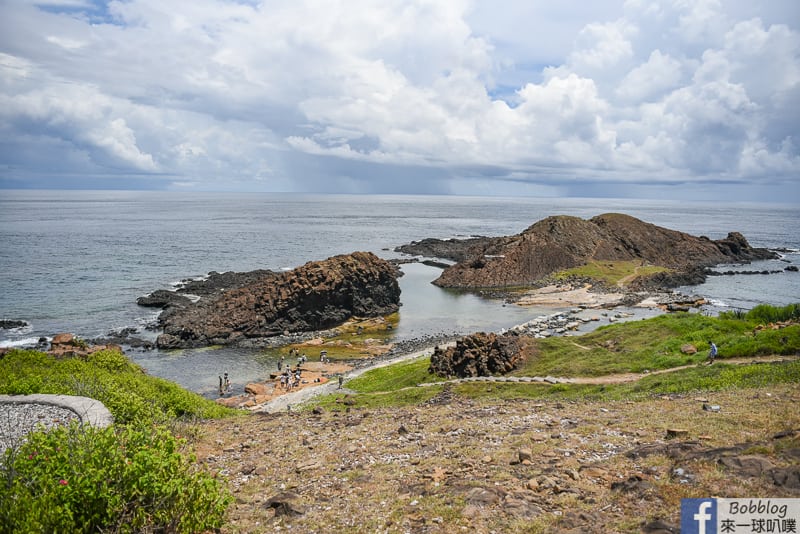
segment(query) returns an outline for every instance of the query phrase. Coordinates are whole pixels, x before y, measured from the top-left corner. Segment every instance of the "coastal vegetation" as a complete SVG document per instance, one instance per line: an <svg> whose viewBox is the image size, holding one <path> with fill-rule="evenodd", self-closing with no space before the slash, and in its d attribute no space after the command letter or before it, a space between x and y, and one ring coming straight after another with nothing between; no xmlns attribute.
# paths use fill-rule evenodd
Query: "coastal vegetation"
<svg viewBox="0 0 800 534"><path fill-rule="evenodd" d="M554 337L536 340L520 367L508 375L516 378L549 376L579 379L578 383L562 383L556 384L503 382L488 386L484 382L452 384L453 392L469 397L516 398L622 399L646 395L740 388L783 383L800 383L800 364L797 360L771 365L757 362L758 357L796 356L800 350L800 323L786 323L779 326L775 323L797 320L798 305L776 307L764 305L742 314L730 313L715 317L694 313L665 314L650 319L607 325L580 336ZM447 381L428 372L430 357L423 357L416 360L372 370L348 382L348 388L356 392L348 405L370 407L413 404L430 398L441 392ZM703 366L711 340L720 348L717 363L711 366ZM337 409L345 408L340 395L318 400L321 405ZM622 375L635 375L636 381ZM414 387L424 383L427 387Z"/></svg>
<svg viewBox="0 0 800 534"><path fill-rule="evenodd" d="M217 418L234 413L228 409L182 388L173 382L146 374L142 368L133 363L121 352L113 350L104 350L89 355L85 358L58 358L42 352L27 350L13 350L0 358L0 394L16 395L41 393L86 396L100 401L107 407L118 424L144 424L163 423L179 418Z"/></svg>
<svg viewBox="0 0 800 534"><path fill-rule="evenodd" d="M0 464L0 532L201 532L220 527L231 498L219 481L195 466L195 459L187 449L186 439L176 437L166 426L118 425L101 429L73 424L58 427L48 432L33 432L19 448L7 450Z"/></svg>
<svg viewBox="0 0 800 534"><path fill-rule="evenodd" d="M630 261L590 261L583 265L553 273L550 277L556 281L568 280L572 278L589 279L600 282L608 286L623 285L637 277L650 275L661 272L669 272L668 268L655 265L642 265L641 261Z"/></svg>
<svg viewBox="0 0 800 534"><path fill-rule="evenodd" d="M0 531L221 532L237 533L289 528L315 532L499 530L523 533L603 525L607 531L639 531L642 523L663 519L674 525L682 498L716 495L723 487L730 495L788 496L795 489L766 477L726 476L716 450L758 454L770 478L784 480L786 450L797 448L800 329L797 305L782 307L760 306L748 312L733 312L711 317L696 313L672 313L645 320L611 324L582 335L538 339L527 345L524 362L500 381L459 381L430 374L428 356L374 368L345 383L345 389L269 417L229 410L146 373L119 352L101 351L82 358L57 359L41 352L14 350L0 358L0 393L59 393L89 396L104 402L117 422L104 430L71 425L31 434L27 442L7 450L0 466ZM377 320L374 325L352 324L330 341L358 347L387 329ZM672 430L691 437L691 452L667 451L663 436ZM718 360L704 365L710 340L719 346ZM564 380L558 383L511 380L546 376ZM597 502L611 503L600 514ZM347 356L328 348L333 357Z"/></svg>
<svg viewBox="0 0 800 534"><path fill-rule="evenodd" d="M192 423L204 419L231 416L234 412L181 388L172 382L148 375L118 351L103 350L81 358L58 358L37 351L15 350L0 357L0 394L25 394L42 393L86 396L102 401L114 417L116 423L106 429L74 424L31 433L25 442L12 444L0 457L0 532L198 532L220 527L231 498L221 481L199 468L183 433L191 433Z"/></svg>

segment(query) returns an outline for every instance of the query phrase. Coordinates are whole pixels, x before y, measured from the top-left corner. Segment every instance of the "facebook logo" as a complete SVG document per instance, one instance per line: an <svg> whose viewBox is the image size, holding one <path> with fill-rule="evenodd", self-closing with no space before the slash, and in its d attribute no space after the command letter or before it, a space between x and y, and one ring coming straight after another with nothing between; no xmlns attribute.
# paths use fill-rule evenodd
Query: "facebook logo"
<svg viewBox="0 0 800 534"><path fill-rule="evenodd" d="M716 499L710 499L681 499L681 534L717 534L717 503Z"/></svg>

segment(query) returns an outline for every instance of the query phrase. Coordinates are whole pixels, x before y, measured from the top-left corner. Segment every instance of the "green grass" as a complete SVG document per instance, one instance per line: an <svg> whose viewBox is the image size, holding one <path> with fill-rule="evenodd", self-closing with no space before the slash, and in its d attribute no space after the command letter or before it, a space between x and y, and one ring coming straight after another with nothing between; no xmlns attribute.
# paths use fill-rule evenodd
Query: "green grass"
<svg viewBox="0 0 800 534"><path fill-rule="evenodd" d="M536 345L537 349L519 369L511 374L518 376L600 376L611 374L664 369L701 362L706 358L710 340L719 346L719 359L766 355L792 355L800 351L800 324L777 330L765 330L753 336L753 323L734 319L709 317L694 313L664 314L650 319L605 326L578 337L557 337L539 340ZM685 355L680 348L688 343L699 349L695 355Z"/></svg>
<svg viewBox="0 0 800 534"><path fill-rule="evenodd" d="M71 358L57 359L45 353L25 350L17 350L7 353L0 361L0 394L32 394L36 393L86 396L101 401L110 411L118 423L147 423L168 421L175 418L214 418L230 415L236 412L182 388L175 383L149 375L119 352L108 350L92 354L85 358Z"/></svg>
<svg viewBox="0 0 800 534"><path fill-rule="evenodd" d="M430 357L421 357L416 359L370 370L355 379L348 381L347 387L360 393L366 393L382 391L392 391L416 385L423 382L432 382L444 380L427 372L430 362Z"/></svg>
<svg viewBox="0 0 800 534"><path fill-rule="evenodd" d="M725 365L725 359L777 355L793 356L800 353L800 325L795 324L778 330L763 330L754 335L755 322L742 314L710 317L695 313L665 314L654 318L605 326L581 336L538 339L525 364L510 374L516 376L596 377L624 373L641 373L690 365L694 367L673 372L647 376L634 383L604 385L487 383L483 382L456 385L453 390L466 397L499 399L540 398L586 399L590 398L617 399L632 398L644 395L766 386L770 384L800 382L800 363L744 365ZM351 399L352 406L372 407L420 403L441 392L442 386L416 388L415 384L444 380L428 373L429 357L422 358L372 370L347 383L347 387L359 393ZM714 366L695 366L706 359L708 342L713 340L721 350ZM337 408L345 407L341 395L318 400L315 404ZM682 354L681 346L692 344L699 350L695 355Z"/></svg>
<svg viewBox="0 0 800 534"><path fill-rule="evenodd" d="M198 467L184 440L173 434L175 428L191 423L196 418L215 418L237 413L163 379L150 376L119 352L111 350L100 351L85 358L71 357L60 359L38 351L14 350L0 357L0 394L57 394L87 396L102 402L114 416L115 424L102 429L78 425L31 432L26 441L8 448L0 461L0 532L205 532L221 527L231 498L218 479Z"/></svg>
<svg viewBox="0 0 800 534"><path fill-rule="evenodd" d="M609 286L615 285L628 277L645 276L653 274L658 272L669 271L669 269L663 267L650 265L642 266L639 261L594 261L587 264L555 273L551 276L556 280L565 280L573 277L590 278L601 282Z"/></svg>
<svg viewBox="0 0 800 534"><path fill-rule="evenodd" d="M777 307L765 304L761 304L746 312L738 310L731 312L725 312L720 315L721 317L734 318L748 321L759 324L765 324L774 323L792 320L800 320L800 302L782 307Z"/></svg>
<svg viewBox="0 0 800 534"><path fill-rule="evenodd" d="M708 391L765 387L770 385L800 383L800 361L740 365L729 365L722 363L717 363L712 366L699 366L657 375L646 376L636 382L602 385L562 384L551 385L535 383L529 384L504 383L500 384L482 383L465 383L454 386L454 391L462 396L475 399L504 399L508 400L525 399L592 400L632 400L658 395Z"/></svg>
<svg viewBox="0 0 800 534"><path fill-rule="evenodd" d="M358 377L349 381L345 384L346 388L357 392L359 394L351 397L352 406L374 408L384 406L394 406L418 404L431 398L441 391L441 386L419 388L415 386L420 383L441 381L445 380L428 373L430 357L421 357L416 359L370 370ZM342 403L344 395L340 393L321 397L313 401L313 405L331 409L343 409L349 406Z"/></svg>

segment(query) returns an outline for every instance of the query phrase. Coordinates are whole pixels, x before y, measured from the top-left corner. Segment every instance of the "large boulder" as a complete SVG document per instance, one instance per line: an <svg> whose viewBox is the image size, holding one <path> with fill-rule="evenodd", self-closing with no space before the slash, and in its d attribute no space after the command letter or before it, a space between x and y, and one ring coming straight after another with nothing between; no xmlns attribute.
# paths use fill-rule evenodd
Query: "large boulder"
<svg viewBox="0 0 800 534"><path fill-rule="evenodd" d="M162 348L184 348L233 344L248 338L261 338L279 335L285 332L307 332L337 326L352 317L369 317L385 315L396 312L399 308L400 287L397 282L398 270L390 263L368 252L356 252L349 255L336 256L323 261L310 262L289 272L268 274L263 272L250 283L200 299L196 303L167 308L158 319L164 330L155 343Z"/></svg>
<svg viewBox="0 0 800 534"><path fill-rule="evenodd" d="M592 261L635 261L665 267L681 273L691 272L696 276L698 269L722 263L748 262L752 260L775 258L777 254L768 250L751 247L740 233L731 233L724 239L716 241L653 225L627 215L611 213L585 220L571 216L554 216L541 220L519 234L471 243L464 254L464 259L446 269L434 283L439 286L463 288L502 287L532 284L555 272L580 266Z"/></svg>
<svg viewBox="0 0 800 534"><path fill-rule="evenodd" d="M445 377L468 377L489 376L508 373L517 367L525 358L525 349L532 340L528 337L509 334L499 336L493 333L485 333L479 332L463 338L456 342L456 346L443 349L436 347L430 361L429 372Z"/></svg>

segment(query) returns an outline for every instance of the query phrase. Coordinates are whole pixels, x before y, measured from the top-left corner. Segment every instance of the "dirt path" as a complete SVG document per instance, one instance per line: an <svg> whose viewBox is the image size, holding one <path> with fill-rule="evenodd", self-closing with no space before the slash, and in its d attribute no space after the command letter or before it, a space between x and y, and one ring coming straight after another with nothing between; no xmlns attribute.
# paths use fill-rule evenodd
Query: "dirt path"
<svg viewBox="0 0 800 534"><path fill-rule="evenodd" d="M633 273L624 277L618 281L616 285L621 288L628 284L632 280L639 276L640 266L636 266Z"/></svg>
<svg viewBox="0 0 800 534"><path fill-rule="evenodd" d="M251 410L255 412L276 413L290 410L291 406L301 404L319 395L332 393L339 390L338 381L333 380L323 384L309 387L289 393L283 394ZM383 367L404 361L415 359L433 352L435 346L431 346L365 367L351 370L343 374L345 382L359 376L367 371ZM439 348L447 348L455 343L439 344Z"/></svg>
<svg viewBox="0 0 800 534"><path fill-rule="evenodd" d="M589 385L607 385L634 382L649 376L674 372L684 369L699 366L697 364L679 366L642 373L624 373L608 375L597 377L519 377L497 376L464 378L438 382L423 383L403 389L413 389L417 387L429 387L437 385L474 382L512 383L584 384ZM335 380L321 385L307 388L283 395L253 409L256 412L276 413L290 410L291 406L302 404L320 395L332 393L338 390L338 384ZM434 347L431 347L381 362L375 365L354 370L345 375L346 380L352 379L370 370L417 358L432 352ZM731 358L717 361L720 363L740 365L756 363L765 363L794 360L798 358L778 356L770 356L743 358ZM341 391L348 393L356 393L345 388Z"/></svg>
<svg viewBox="0 0 800 534"><path fill-rule="evenodd" d="M699 366L697 364L693 364L674 367L666 369L656 370L645 373L628 373L600 376L602 377L578 377L565 379L565 383L601 385L634 382L648 376L668 373ZM717 360L718 363L741 365L756 363L767 363L779 361L787 361L797 359L796 358L777 356L765 356L761 357L739 358L732 358L721 360Z"/></svg>

